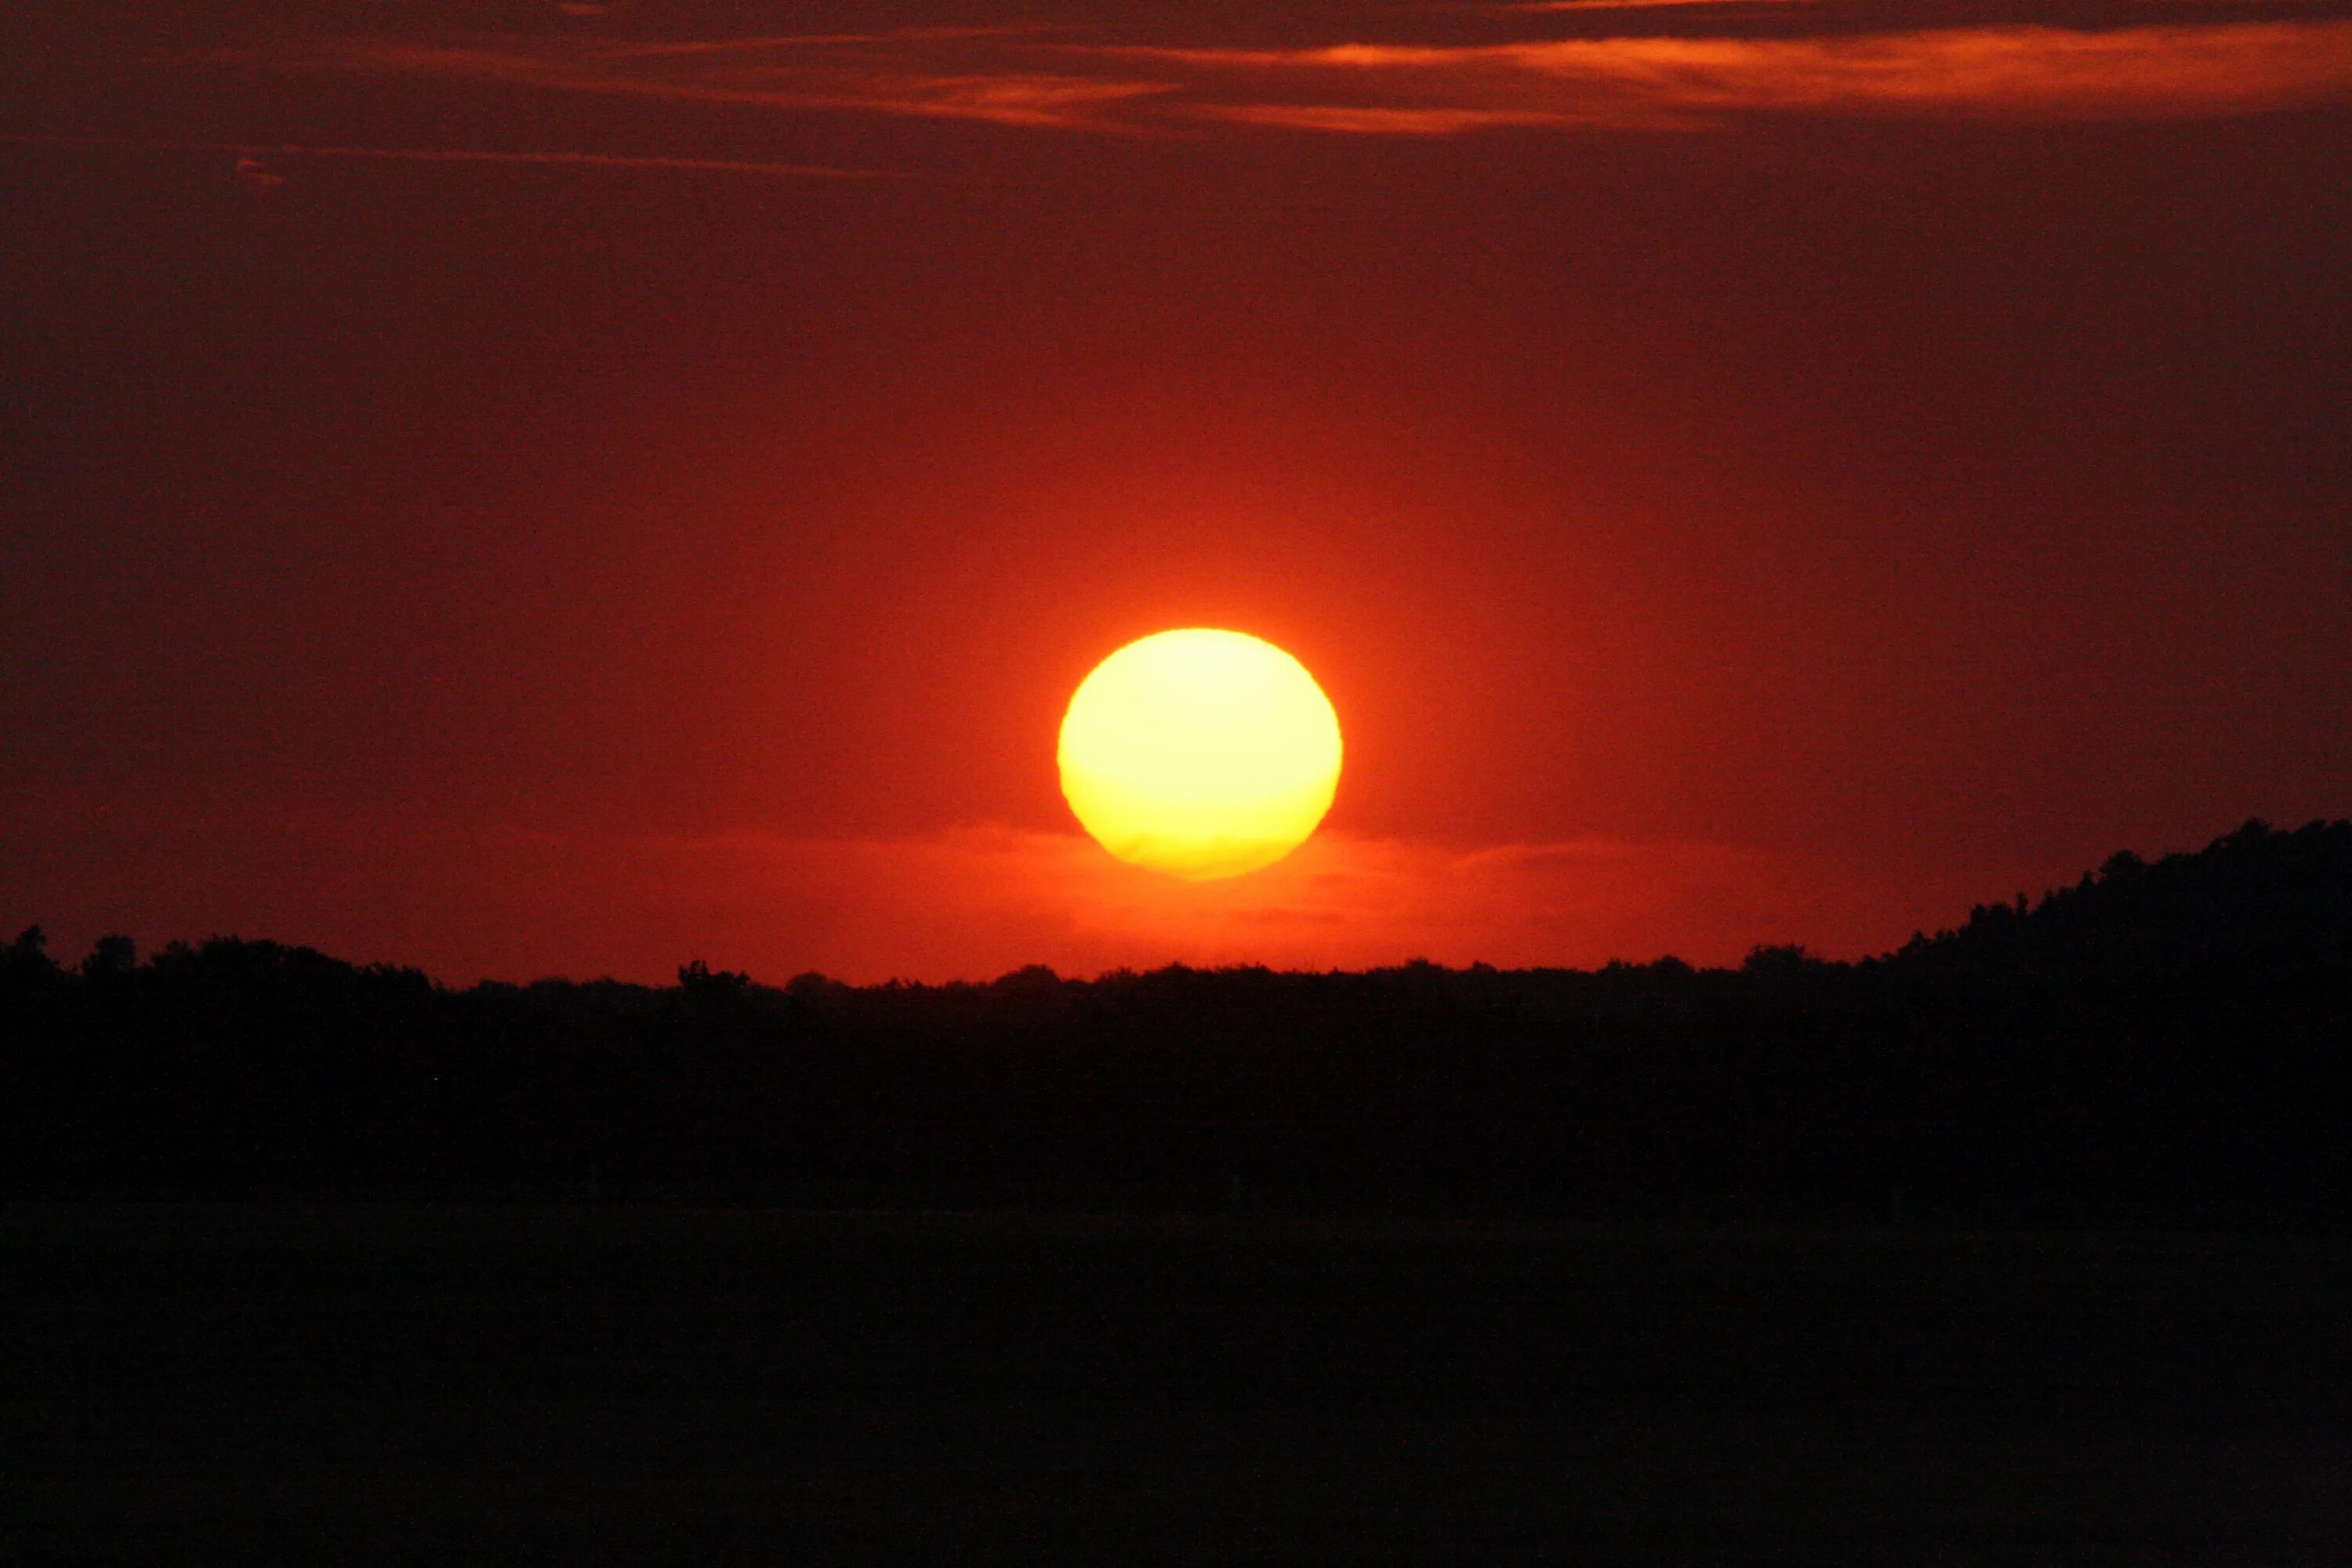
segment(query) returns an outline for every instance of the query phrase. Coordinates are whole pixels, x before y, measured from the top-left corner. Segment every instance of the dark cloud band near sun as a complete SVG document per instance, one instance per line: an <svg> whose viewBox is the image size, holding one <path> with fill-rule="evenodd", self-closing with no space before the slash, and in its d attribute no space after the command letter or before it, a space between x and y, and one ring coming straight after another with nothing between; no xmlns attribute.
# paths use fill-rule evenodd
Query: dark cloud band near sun
<svg viewBox="0 0 2352 1568"><path fill-rule="evenodd" d="M583 37L352 41L285 63L495 82L518 87L804 110L865 112L1108 132L1166 132L1209 122L1330 132L1437 135L1489 127L1690 127L1757 114L2007 117L2020 119L2172 118L2240 113L2331 100L2352 93L2352 20L2331 17L2153 23L2116 27L2002 24L1790 35L1790 14L1817 15L1812 7L1770 6L1770 32L1675 31L1640 13L1716 8L1635 6L1612 34L1463 42L1333 40L1274 47L989 29L636 42Z"/></svg>
<svg viewBox="0 0 2352 1568"><path fill-rule="evenodd" d="M987 976L1038 962L1071 974L1182 962L1203 967L1247 962L1288 969L1364 968L1423 958L1452 964L1593 965L1671 953L1697 963L1734 963L1758 940L1797 940L1847 956L1873 951L1966 903L1969 885L1908 866L1869 865L1752 846L1601 839L1472 847L1326 831L1267 869L1226 882L1186 882L1116 862L1077 833L973 824L911 837L810 838L764 833L588 835L430 822L345 821L297 812L266 826L213 819L155 848L134 888L84 872L48 912L59 929L82 930L134 899L173 931L300 931L326 946L354 951L387 942L445 977L665 973L643 955L692 951L777 981L805 968L858 983ZM0 854L44 877L39 845L0 824ZM425 889L461 879L490 890L459 909ZM2050 867L2002 866L2004 878L2046 879Z"/></svg>

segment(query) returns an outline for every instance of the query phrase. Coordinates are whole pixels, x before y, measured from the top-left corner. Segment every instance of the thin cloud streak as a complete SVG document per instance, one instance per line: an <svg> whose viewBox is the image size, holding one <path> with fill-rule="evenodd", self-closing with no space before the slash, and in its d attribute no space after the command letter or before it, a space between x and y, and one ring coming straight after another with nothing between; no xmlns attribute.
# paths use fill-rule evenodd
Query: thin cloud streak
<svg viewBox="0 0 2352 1568"><path fill-rule="evenodd" d="M688 889L693 910L675 910L668 923L699 926L699 943L761 974L813 968L850 980L982 978L1036 962L1078 975L1180 962L1200 966L1251 963L1292 969L1365 968L1424 957L1451 964L1587 965L1676 953L1696 963L1736 963L1755 942L1801 940L1841 952L1893 945L1909 931L1910 903L1890 913L1888 891L1786 853L1736 846L1597 840L1475 848L1324 833L1276 866L1228 882L1184 883L1117 863L1082 835L982 826L897 840L799 840L749 834L706 839L635 839L586 846L551 837L537 852L595 869L595 900L645 907L674 901Z"/></svg>
<svg viewBox="0 0 2352 1568"><path fill-rule="evenodd" d="M957 69L924 68L915 60L873 62L859 57L741 67L721 73L660 75L632 68L647 63L620 50L570 55L509 48L363 45L307 63L344 66L389 73L470 78L514 86L701 103L983 121L1008 126L1127 132L1145 129L1133 116L1110 112L1175 90L1175 84L1032 68Z"/></svg>
<svg viewBox="0 0 2352 1568"><path fill-rule="evenodd" d="M1462 45L1356 42L1285 49L1048 41L1029 31L960 30L593 46L562 39L467 45L357 43L288 64L476 79L519 87L719 104L983 121L1010 127L1134 133L1207 122L1370 135L1446 135L1499 127L1694 128L1757 113L2024 119L2157 119L2247 113L2352 96L2352 19L2149 25L2102 30L2000 24L1875 34L1756 37L1655 34ZM1693 9L1700 0L1611 0L1614 9ZM1784 13L1804 0L1771 0Z"/></svg>
<svg viewBox="0 0 2352 1568"><path fill-rule="evenodd" d="M736 159L533 151L324 145L286 142L208 141L70 134L0 132L0 144L229 156L244 160L281 157L435 163L530 165L599 169L710 172L800 179L845 180L904 178L891 172Z"/></svg>
<svg viewBox="0 0 2352 1568"><path fill-rule="evenodd" d="M1737 11L1765 5L1799 5L1822 4L1822 0L1525 0L1502 8L1514 13L1533 14L1559 13L1601 13L1657 9L1709 9Z"/></svg>
<svg viewBox="0 0 2352 1568"><path fill-rule="evenodd" d="M1171 963L1350 970L1425 958L1454 965L1584 967L1675 954L1695 963L1737 963L1754 944L1799 942L1836 957L1895 947L1916 929L1954 924L1977 900L2072 879L2070 865L2009 864L1969 882L1923 866L1850 861L1767 846L1597 839L1472 847L1323 831L1276 866L1230 881L1188 884L1118 863L1083 835L983 824L892 838L817 838L751 831L712 836L597 834L302 810L173 819L70 803L0 822L11 904L68 949L121 930L149 944L221 933L304 942L358 961L418 964L451 982L563 974L662 982L693 957L775 982L811 969L852 981L983 979L1035 963L1077 976Z"/></svg>
<svg viewBox="0 0 2352 1568"><path fill-rule="evenodd" d="M1326 105L1289 102L1218 105L1198 110L1205 117L1240 124L1353 134L1400 136L1431 136L1508 127L1554 128L1568 122L1556 113L1509 110L1434 109Z"/></svg>
<svg viewBox="0 0 2352 1568"><path fill-rule="evenodd" d="M2190 117L2248 111L2352 95L2352 21L2154 26L2092 33L2039 26L1966 28L1832 38L1621 37L1474 46L1348 45L1291 51L1161 50L1160 58L1213 79L1292 85L1284 101L1205 102L1195 110L1209 117L1307 130L1441 133L1491 124L1654 126L1711 123L1739 113L1916 114L2040 119ZM1378 101L1314 102L1349 91Z"/></svg>
<svg viewBox="0 0 2352 1568"><path fill-rule="evenodd" d="M604 46L596 52L608 57L630 58L751 54L764 51L999 38L1037 34L1044 29L1028 26L962 26L906 28L863 33L773 34L740 37L631 43ZM1694 0L1651 0L1654 3L1697 3Z"/></svg>

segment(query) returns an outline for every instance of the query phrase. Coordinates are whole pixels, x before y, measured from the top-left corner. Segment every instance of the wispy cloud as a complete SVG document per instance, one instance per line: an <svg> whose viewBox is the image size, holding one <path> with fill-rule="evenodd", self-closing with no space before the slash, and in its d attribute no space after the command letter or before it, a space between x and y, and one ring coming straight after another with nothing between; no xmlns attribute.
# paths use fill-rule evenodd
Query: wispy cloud
<svg viewBox="0 0 2352 1568"><path fill-rule="evenodd" d="M1249 46L1202 18L1134 34L1111 18L1084 26L943 26L707 36L685 8L498 34L411 16L363 36L257 36L195 54L125 54L125 69L185 68L358 75L531 94L580 94L734 110L784 119L866 114L1082 134L1201 136L1289 132L1323 136L1461 136L1501 130L1696 130L1792 115L1954 120L2167 120L2352 101L2352 0L2311 0L2307 12L2248 22L2238 0L2177 0L2165 25L2022 26L2008 18L1900 31L1869 26L1883 13L1832 0L1537 0L1465 12L1335 12L1367 27L1359 37ZM258 161L244 183L265 192L293 160L364 160L737 174L782 179L871 179L876 170L668 151L403 146L315 132L286 141L13 134L6 141L205 153ZM724 121L696 126L696 147ZM1290 19L1294 38L1316 21Z"/></svg>
<svg viewBox="0 0 2352 1568"><path fill-rule="evenodd" d="M259 37L205 54L200 64L248 70L341 73L477 85L481 91L605 96L790 116L868 115L1097 134L1209 135L1219 128L1374 137L1444 137L1507 129L1703 129L1769 115L2045 121L2212 117L2352 100L2352 0L2313 0L2312 10L2251 20L2225 1L2126 13L2173 19L2125 26L2021 25L2005 5L1983 20L1907 29L1871 26L1889 12L1817 0L1541 0L1462 12L1343 10L1285 21L1288 42L1269 47L1197 17L1139 33L1109 20L1066 27L971 26L712 35L679 11L491 34L412 16L370 35ZM265 140L173 143L236 156L529 163L830 178L870 174L765 159L664 153L405 147L320 135L286 144ZM1308 29L1360 25L1362 32L1315 40ZM1942 0L1937 15L1965 17L1968 0Z"/></svg>
<svg viewBox="0 0 2352 1568"><path fill-rule="evenodd" d="M274 172L261 157L256 154L245 153L237 156L232 169L233 176L257 195L266 195L285 184L285 177Z"/></svg>
<svg viewBox="0 0 2352 1568"><path fill-rule="evenodd" d="M1631 11L1658 9L1744 9L1759 5L1819 4L1822 0L1519 0L1502 8L1517 13L1564 13Z"/></svg>
<svg viewBox="0 0 2352 1568"><path fill-rule="evenodd" d="M418 963L452 981L556 974L660 980L695 956L773 982L811 968L849 980L985 978L1038 962L1071 975L1170 963L1362 968L1423 957L1451 964L1589 966L1675 953L1696 963L1736 963L1754 943L1796 942L1840 957L1886 950L1919 929L1955 923L1975 901L2072 879L2072 862L1950 866L1822 855L1760 845L1600 838L1474 847L1324 830L1275 867L1227 881L1187 884L1119 864L1078 833L981 824L889 837L821 837L750 831L708 835L580 831L320 811L136 811L57 795L0 823L0 916L42 921L68 950L107 930L127 930L146 943L222 932L308 942L354 959Z"/></svg>
<svg viewBox="0 0 2352 1568"><path fill-rule="evenodd" d="M577 152L365 146L66 134L0 132L0 144L127 150L236 158L233 173L247 183L273 187L286 183L265 161L275 158L379 161L400 163L527 165L619 170L695 171L798 179L855 179L896 177L885 172L756 160L654 155L611 154Z"/></svg>
<svg viewBox="0 0 2352 1568"><path fill-rule="evenodd" d="M1736 963L1754 942L1801 940L1841 952L1890 945L1948 910L1916 907L1952 894L1942 889L1891 889L1784 852L1727 845L1597 840L1473 848L1323 832L1286 860L1240 879L1184 883L1117 863L1082 835L971 826L900 839L811 840L750 834L696 839L544 840L477 846L467 858L476 867L524 856L530 867L501 884L545 889L551 912L520 923L566 929L555 908L597 907L639 910L636 946L695 951L768 976L813 967L849 980L981 978L1041 961L1068 974L1180 963L1313 969L1372 967L1423 957L1453 964L1587 965L1675 952L1696 963Z"/></svg>
<svg viewBox="0 0 2352 1568"><path fill-rule="evenodd" d="M1557 114L1543 111L1457 108L1412 108L1285 102L1249 102L1204 108L1199 112L1227 121L1297 130L1374 135L1427 136L1512 126L1554 126L1563 123Z"/></svg>
<svg viewBox="0 0 2352 1568"><path fill-rule="evenodd" d="M318 57L309 63L383 72L474 79L521 87L793 110L828 110L983 121L1013 126L1119 131L1139 128L1135 104L1176 90L1174 83L1106 72L1099 58L1085 59L1093 69L1074 69L1068 58L1031 61L961 58L973 35L926 33L738 40L708 50L667 44L653 54L637 46L575 49L563 44L440 46L360 43Z"/></svg>
<svg viewBox="0 0 2352 1568"><path fill-rule="evenodd" d="M1036 36L1045 32L1040 26L951 26L900 28L865 32L784 33L712 38L673 39L603 45L596 52L609 57L646 58L725 55L744 56L855 46L902 46Z"/></svg>
<svg viewBox="0 0 2352 1568"><path fill-rule="evenodd" d="M1212 122L1342 133L1429 136L1502 127L1693 127L1755 114L1857 114L2029 119L2158 118L2239 113L2352 96L2352 18L2239 21L2090 28L1993 24L1916 30L1786 36L1786 18L1806 0L1770 0L1782 17L1770 37L1713 28L1696 36L1650 23L1638 34L1472 43L1348 42L1277 48L1144 43L987 27L589 44L563 38L457 43L352 43L311 58L312 66L479 79L520 87L802 110L849 111L1097 132L1139 132ZM1550 9L1663 13L1700 9L1700 0L1556 0Z"/></svg>
<svg viewBox="0 0 2352 1568"><path fill-rule="evenodd" d="M1844 37L1790 38L1626 37L1463 46L1357 44L1285 51L1192 49L1156 51L1173 67L1222 84L1229 97L1195 106L1202 115L1301 129L1431 133L1497 124L1694 125L1751 113L1968 115L2040 119L2176 117L2237 112L2352 94L2352 20L2080 31L2040 26L1991 26ZM1286 96L1270 102L1234 89L1278 86Z"/></svg>

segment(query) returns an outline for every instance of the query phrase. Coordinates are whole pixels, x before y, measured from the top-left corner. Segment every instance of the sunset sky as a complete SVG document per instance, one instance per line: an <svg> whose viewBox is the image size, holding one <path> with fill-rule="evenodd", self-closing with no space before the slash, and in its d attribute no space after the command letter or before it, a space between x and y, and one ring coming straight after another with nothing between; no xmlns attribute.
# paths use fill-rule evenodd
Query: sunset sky
<svg viewBox="0 0 2352 1568"><path fill-rule="evenodd" d="M233 931L473 978L664 977L694 956L775 982L809 968L856 981L1196 963L1733 962L1759 941L1856 956L2079 874L2116 850L2192 848L2243 821L2352 815L2352 1L1569 0L1556 5L407 4L398 0L57 0L0 9L0 936L37 920L68 958L107 930L154 943ZM1236 881L1183 884L1114 862L1081 833L1056 789L1055 731L1074 687L1114 647L1169 626L1235 627L1295 653L1337 707L1347 763L1325 827L1288 861Z"/></svg>

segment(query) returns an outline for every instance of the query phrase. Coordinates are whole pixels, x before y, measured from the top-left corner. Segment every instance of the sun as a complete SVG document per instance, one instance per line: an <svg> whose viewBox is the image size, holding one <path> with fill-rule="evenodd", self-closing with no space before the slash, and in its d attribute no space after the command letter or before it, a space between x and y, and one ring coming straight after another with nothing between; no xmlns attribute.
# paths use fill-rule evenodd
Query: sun
<svg viewBox="0 0 2352 1568"><path fill-rule="evenodd" d="M1118 859L1189 880L1234 877L1282 859L1312 834L1332 802L1342 761L1337 712L1309 673L1292 655L1257 637L1229 630L1190 628L1159 633L1126 646L1105 658L1076 689L1059 731L1058 757L1062 791L1087 832Z"/></svg>

